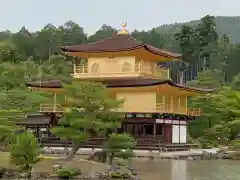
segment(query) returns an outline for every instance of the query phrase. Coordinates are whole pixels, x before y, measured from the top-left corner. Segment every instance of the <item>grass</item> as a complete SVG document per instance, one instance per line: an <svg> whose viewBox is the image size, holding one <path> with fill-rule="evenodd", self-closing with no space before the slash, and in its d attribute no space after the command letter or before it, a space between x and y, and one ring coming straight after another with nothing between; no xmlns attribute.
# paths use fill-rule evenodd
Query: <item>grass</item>
<svg viewBox="0 0 240 180"><path fill-rule="evenodd" d="M6 167L10 167L11 165L9 161L9 153L7 152L0 152L1 165L0 163L0 165Z"/></svg>

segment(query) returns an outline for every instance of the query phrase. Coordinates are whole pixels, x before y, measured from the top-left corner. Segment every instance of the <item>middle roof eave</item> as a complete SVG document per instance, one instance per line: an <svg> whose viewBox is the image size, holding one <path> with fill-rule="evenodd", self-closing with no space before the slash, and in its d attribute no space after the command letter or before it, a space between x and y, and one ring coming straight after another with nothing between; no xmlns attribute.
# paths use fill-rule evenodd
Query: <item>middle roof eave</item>
<svg viewBox="0 0 240 180"><path fill-rule="evenodd" d="M102 82L106 87L113 88L118 88L137 87L155 86L158 85L167 84L171 86L172 86L188 91L200 92L204 92L209 93L215 91L212 89L206 89L191 87L183 85L177 84L170 80L163 80L145 79L138 79L136 80L106 80ZM63 84L61 81L57 80L51 80L53 81L35 82L31 82L25 84L29 87L44 88L63 88Z"/></svg>

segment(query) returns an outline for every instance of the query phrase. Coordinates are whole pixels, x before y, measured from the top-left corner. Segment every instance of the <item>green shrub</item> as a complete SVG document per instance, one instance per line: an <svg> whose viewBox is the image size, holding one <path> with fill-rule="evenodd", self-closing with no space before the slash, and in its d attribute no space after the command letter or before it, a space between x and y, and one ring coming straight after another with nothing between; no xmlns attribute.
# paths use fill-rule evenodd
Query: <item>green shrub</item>
<svg viewBox="0 0 240 180"><path fill-rule="evenodd" d="M9 144L9 148L11 156L11 162L14 164L19 166L28 171L31 170L32 165L36 164L37 163L42 159L40 157L39 159L40 151L40 147L38 143L37 144L37 139L29 132L23 132L23 133L16 135L11 139L11 143Z"/></svg>
<svg viewBox="0 0 240 180"><path fill-rule="evenodd" d="M81 173L80 169L74 168L63 168L59 170L58 173L58 177L62 179L69 179L73 178L73 177L81 174Z"/></svg>
<svg viewBox="0 0 240 180"><path fill-rule="evenodd" d="M122 173L116 172L112 172L110 175L111 178L114 179L129 179L132 177L127 173Z"/></svg>
<svg viewBox="0 0 240 180"><path fill-rule="evenodd" d="M234 140L233 142L232 140L231 147L235 150L240 150L240 140Z"/></svg>
<svg viewBox="0 0 240 180"><path fill-rule="evenodd" d="M110 177L113 179L122 179L122 174L118 173L113 173L115 172L111 173Z"/></svg>
<svg viewBox="0 0 240 180"><path fill-rule="evenodd" d="M214 146L210 143L202 143L201 146L201 148L206 149L210 149Z"/></svg>

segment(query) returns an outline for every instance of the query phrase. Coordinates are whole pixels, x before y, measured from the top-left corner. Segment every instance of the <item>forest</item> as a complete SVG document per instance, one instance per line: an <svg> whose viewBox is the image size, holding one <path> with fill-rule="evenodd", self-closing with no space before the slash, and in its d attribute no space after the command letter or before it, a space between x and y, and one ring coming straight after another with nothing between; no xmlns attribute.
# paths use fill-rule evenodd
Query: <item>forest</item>
<svg viewBox="0 0 240 180"><path fill-rule="evenodd" d="M189 134L192 138L208 145L214 145L223 139L229 139L234 140L238 135L240 131L240 85L239 69L240 45L226 34L219 31L215 21L215 17L207 15L193 25L182 24L178 31L162 31L158 28L154 28L148 32L135 30L130 34L138 40L156 47L174 52L178 52L183 54L181 62L167 63L166 66L170 67L172 80L178 83L184 83L192 86L204 88L215 89L213 94L198 97L191 100L190 106L202 108L202 116L195 121L189 123ZM68 80L72 71L72 63L74 59L65 55L60 52L59 46L80 44L92 42L106 38L114 35L118 30L105 24L94 35L88 36L82 27L73 21L69 21L58 27L48 24L40 30L36 32L29 32L24 26L19 32L15 33L8 31L0 32L0 81L1 93L0 106L2 114L10 112L23 112L36 111L39 107L39 103L49 101L48 95L39 93L37 94L30 93L24 84L27 81L47 80L51 79ZM5 118L2 118L1 129L7 128Z"/></svg>

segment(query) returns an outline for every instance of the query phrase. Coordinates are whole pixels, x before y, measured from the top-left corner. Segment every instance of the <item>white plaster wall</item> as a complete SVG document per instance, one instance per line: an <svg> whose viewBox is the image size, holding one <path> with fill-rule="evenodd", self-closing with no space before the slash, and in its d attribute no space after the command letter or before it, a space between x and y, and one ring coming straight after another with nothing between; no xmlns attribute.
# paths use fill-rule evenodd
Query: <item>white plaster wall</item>
<svg viewBox="0 0 240 180"><path fill-rule="evenodd" d="M172 125L172 143L179 143L179 133L180 135L179 131L180 127L179 129L179 125Z"/></svg>
<svg viewBox="0 0 240 180"><path fill-rule="evenodd" d="M173 125L172 128L172 143L187 143L187 129L186 125Z"/></svg>

